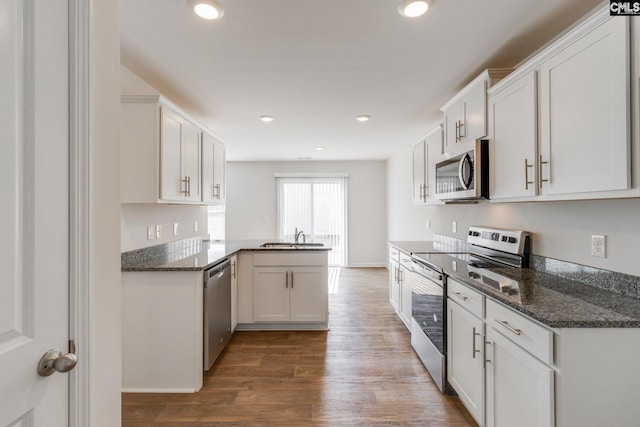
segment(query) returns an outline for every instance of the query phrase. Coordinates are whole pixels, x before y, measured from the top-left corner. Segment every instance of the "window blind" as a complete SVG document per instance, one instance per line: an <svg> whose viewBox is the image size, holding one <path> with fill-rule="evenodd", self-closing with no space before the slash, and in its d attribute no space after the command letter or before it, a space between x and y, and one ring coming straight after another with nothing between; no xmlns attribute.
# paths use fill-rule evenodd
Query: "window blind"
<svg viewBox="0 0 640 427"><path fill-rule="evenodd" d="M320 242L332 248L329 254L329 266L347 266L347 256L346 222L347 214L347 175L340 176L276 176L278 192L278 230L279 238L286 241L294 241L296 228L303 231L307 241Z"/></svg>

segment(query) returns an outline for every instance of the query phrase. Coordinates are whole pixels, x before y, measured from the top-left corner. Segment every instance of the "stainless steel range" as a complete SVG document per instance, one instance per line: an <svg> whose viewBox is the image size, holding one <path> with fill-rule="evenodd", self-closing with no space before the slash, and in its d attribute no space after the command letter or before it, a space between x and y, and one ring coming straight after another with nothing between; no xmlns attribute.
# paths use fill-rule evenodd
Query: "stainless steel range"
<svg viewBox="0 0 640 427"><path fill-rule="evenodd" d="M457 263L467 263L469 278L497 288L506 294L517 298L518 286L508 279L486 269L498 267L510 267L514 268L527 267L530 253L530 234L524 231L471 226L468 233L466 245L460 244L454 246L433 244L428 251L412 253L412 272L409 277L412 293L411 344L441 391L446 392L446 277L445 268L456 270Z"/></svg>

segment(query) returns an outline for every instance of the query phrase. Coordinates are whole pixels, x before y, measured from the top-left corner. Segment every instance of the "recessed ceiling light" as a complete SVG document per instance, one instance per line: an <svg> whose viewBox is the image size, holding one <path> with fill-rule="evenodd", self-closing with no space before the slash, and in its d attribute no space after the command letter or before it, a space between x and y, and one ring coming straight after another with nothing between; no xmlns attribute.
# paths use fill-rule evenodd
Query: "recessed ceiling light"
<svg viewBox="0 0 640 427"><path fill-rule="evenodd" d="M217 19L221 18L224 14L224 10L220 4L215 0L188 0L188 4L194 11L197 15L204 19L211 20Z"/></svg>
<svg viewBox="0 0 640 427"><path fill-rule="evenodd" d="M264 122L272 122L274 120L273 116L266 115L263 115L259 116L259 119Z"/></svg>
<svg viewBox="0 0 640 427"><path fill-rule="evenodd" d="M420 16L424 14L429 8L433 4L433 0L403 0L398 8L399 12L402 16L411 18Z"/></svg>
<svg viewBox="0 0 640 427"><path fill-rule="evenodd" d="M370 116L368 115L360 115L356 117L356 120L360 122L365 122L369 120L370 118Z"/></svg>
<svg viewBox="0 0 640 427"><path fill-rule="evenodd" d="M326 148L323 146L316 146L315 149L317 151L322 151Z"/></svg>

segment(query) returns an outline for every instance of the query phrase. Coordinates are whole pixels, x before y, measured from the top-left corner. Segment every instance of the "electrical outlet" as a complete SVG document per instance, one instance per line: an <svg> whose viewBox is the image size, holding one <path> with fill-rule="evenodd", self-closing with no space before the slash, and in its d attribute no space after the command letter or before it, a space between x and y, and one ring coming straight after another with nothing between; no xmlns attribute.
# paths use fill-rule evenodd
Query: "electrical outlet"
<svg viewBox="0 0 640 427"><path fill-rule="evenodd" d="M149 225L147 228L147 239L150 240L154 240L155 238L156 233L155 232L155 226Z"/></svg>
<svg viewBox="0 0 640 427"><path fill-rule="evenodd" d="M196 220L194 220L194 232L197 232L198 230L198 221Z"/></svg>
<svg viewBox="0 0 640 427"><path fill-rule="evenodd" d="M458 222L454 221L452 223L452 229L453 233L457 233L457 223Z"/></svg>
<svg viewBox="0 0 640 427"><path fill-rule="evenodd" d="M155 231L156 237L156 239L160 239L161 237L161 232L162 226L160 225L156 225Z"/></svg>
<svg viewBox="0 0 640 427"><path fill-rule="evenodd" d="M606 235L591 235L591 254L595 257L606 258Z"/></svg>
<svg viewBox="0 0 640 427"><path fill-rule="evenodd" d="M178 234L179 223L173 223L173 235L175 236L179 235Z"/></svg>
<svg viewBox="0 0 640 427"><path fill-rule="evenodd" d="M431 223L430 219L426 219L426 228L428 231L431 227Z"/></svg>

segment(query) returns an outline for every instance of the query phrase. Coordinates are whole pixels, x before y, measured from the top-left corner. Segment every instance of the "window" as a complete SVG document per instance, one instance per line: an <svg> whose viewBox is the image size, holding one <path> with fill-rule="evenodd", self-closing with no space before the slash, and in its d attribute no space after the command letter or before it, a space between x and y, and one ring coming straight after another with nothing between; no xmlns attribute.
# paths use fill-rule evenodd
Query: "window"
<svg viewBox="0 0 640 427"><path fill-rule="evenodd" d="M214 206L208 206L208 232L211 241L225 241L225 205L216 205Z"/></svg>
<svg viewBox="0 0 640 427"><path fill-rule="evenodd" d="M306 241L323 243L332 248L329 254L329 266L347 266L346 214L347 176L305 177L278 176L278 228L279 238L286 241L293 241L295 237L295 228L304 233Z"/></svg>

